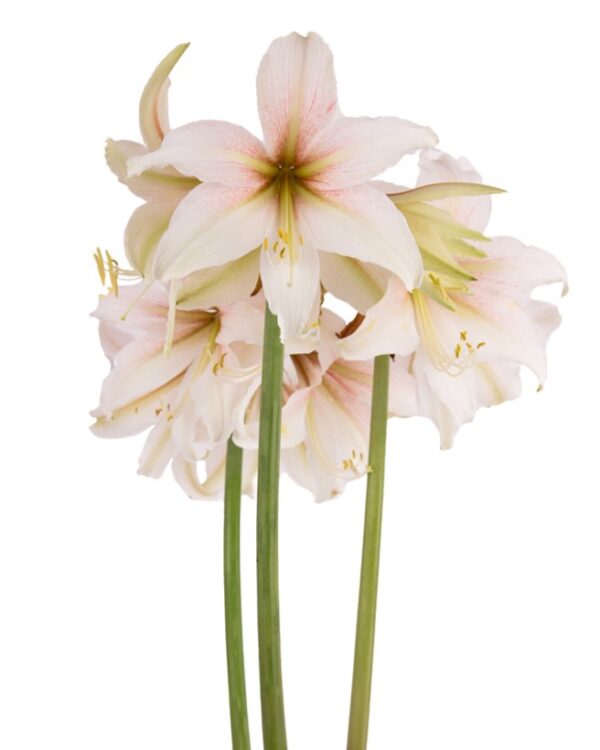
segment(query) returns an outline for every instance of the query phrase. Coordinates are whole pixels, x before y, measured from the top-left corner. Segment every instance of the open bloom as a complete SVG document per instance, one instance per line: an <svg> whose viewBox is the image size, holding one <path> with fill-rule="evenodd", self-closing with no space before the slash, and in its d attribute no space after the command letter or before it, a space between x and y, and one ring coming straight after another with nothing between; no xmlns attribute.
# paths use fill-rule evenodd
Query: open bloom
<svg viewBox="0 0 600 750"><path fill-rule="evenodd" d="M310 491L317 500L325 500L340 494L349 481L360 478L369 472L368 451L372 389L373 357L392 349L406 354L414 350L418 340L412 316L394 316L393 324L378 324L383 319L389 321L388 296L364 317L360 316L349 324L326 308L321 311L321 335L313 350L302 349L300 343L287 346L284 373L281 443L282 449L282 467L296 482ZM393 362L391 368L390 415L409 417L416 412L414 381L400 362ZM260 389L248 393L244 409L237 412L241 420L234 432L234 440L246 450L256 451L258 441L258 422L260 402Z"/></svg>
<svg viewBox="0 0 600 750"><path fill-rule="evenodd" d="M511 237L488 238L482 234L490 214L490 193L499 191L479 185L481 178L468 161L428 149L420 157L421 176L415 190L390 193L392 199L404 214L419 243L425 267L424 283L421 288L398 300L395 314L413 312L418 335L416 351L402 362L415 379L418 413L431 418L439 428L443 447L450 447L456 432L463 423L471 420L479 407L497 404L517 396L520 391L520 365L525 365L536 374L541 386L546 376L546 341L561 320L555 305L531 298L532 291L538 286L558 282L566 283L565 271L558 261L545 251L525 245Z"/></svg>
<svg viewBox="0 0 600 750"><path fill-rule="evenodd" d="M156 251L153 275L164 282L180 279L193 272L223 265L259 250L261 281L270 307L278 316L284 337L304 334L316 323L315 304L319 300L321 281L326 288L347 258L378 265L401 278L409 290L421 283L422 265L417 246L404 218L384 194L368 184L370 179L397 162L403 155L436 143L431 130L397 118L351 118L342 116L338 108L332 54L321 38L312 32L306 38L295 33L275 41L262 59L257 78L258 107L264 135L264 143L239 126L217 121L197 122L169 131L156 152L130 157L128 164L131 177L171 165L183 174L202 181L178 205ZM321 272L320 253L327 256Z"/></svg>
<svg viewBox="0 0 600 750"><path fill-rule="evenodd" d="M124 287L118 296L111 294L102 297L95 315L99 318L101 342L111 364L111 370L103 384L99 406L92 414L97 419L92 431L102 437L123 437L151 429L140 459L139 472L157 478L172 461L176 477L189 493L198 496L211 496L223 490L219 482L223 472L224 446L237 420L237 410L244 401L246 390L259 388L261 349L259 345L262 328L264 300L257 298L217 310L177 310L173 324L172 347L166 358L163 350L164 334L169 318L168 294L165 286L156 282L134 306L141 284ZM206 481L200 483L195 472L196 462L206 461L208 472ZM252 473L252 456L245 462L249 479Z"/></svg>

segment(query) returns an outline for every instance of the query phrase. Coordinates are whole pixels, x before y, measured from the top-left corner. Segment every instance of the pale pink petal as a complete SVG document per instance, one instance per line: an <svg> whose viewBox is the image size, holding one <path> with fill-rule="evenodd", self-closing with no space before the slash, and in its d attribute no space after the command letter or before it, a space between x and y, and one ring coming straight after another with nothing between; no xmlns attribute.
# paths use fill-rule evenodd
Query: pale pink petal
<svg viewBox="0 0 600 750"><path fill-rule="evenodd" d="M168 286L158 282L142 282L120 287L118 296L113 294L101 296L98 306L93 315L103 323L117 330L120 336L151 341L157 350L163 344L167 321L168 309ZM202 312L178 310L175 321L174 336L175 341L192 333L207 322L211 316Z"/></svg>
<svg viewBox="0 0 600 750"><path fill-rule="evenodd" d="M108 165L112 172L118 177L119 181L125 185L136 195L148 201L170 202L174 205L199 183L195 177L188 177L178 173L175 169L168 167L164 169L149 170L137 176L128 176L127 169L127 163L130 158L147 155L146 147L138 143L124 140L116 141L108 139L106 143L105 156Z"/></svg>
<svg viewBox="0 0 600 750"><path fill-rule="evenodd" d="M308 450L309 460L326 473L346 480L361 477L368 469L368 430L365 425L364 416L369 414L370 388L366 386L362 388L355 380L356 373L360 375L366 374L352 367L353 377L347 379L345 366L341 365L335 373L329 372L324 380L324 384L314 389L306 411L307 428L305 442Z"/></svg>
<svg viewBox="0 0 600 750"><path fill-rule="evenodd" d="M128 175L132 176L140 174L150 169L172 166L183 174L196 178L204 182L214 182L235 187L252 187L257 188L263 185L267 177L272 177L277 170L269 161L262 144L258 139L242 127L224 121L199 121L171 130L165 137L159 149L145 155L135 156L128 161Z"/></svg>
<svg viewBox="0 0 600 750"><path fill-rule="evenodd" d="M321 281L325 289L336 297L346 302L363 314L381 299L385 291L390 272L376 265L363 262L351 257L326 252L320 254Z"/></svg>
<svg viewBox="0 0 600 750"><path fill-rule="evenodd" d="M161 477L169 463L173 457L175 448L171 432L170 425L162 421L154 427L148 436L139 459L138 468L138 474L157 479Z"/></svg>
<svg viewBox="0 0 600 750"><path fill-rule="evenodd" d="M125 229L124 242L126 256L133 269L138 271L141 276L146 277L151 274L155 251L164 233L168 227L175 205L168 203L159 203L151 202L138 207L133 213Z"/></svg>
<svg viewBox="0 0 600 750"><path fill-rule="evenodd" d="M190 461L180 457L175 457L172 464L173 472L177 481L191 499L220 499L223 495L225 472L225 444L217 446L209 451L205 465L205 479L199 479L197 461ZM242 474L242 491L248 495L252 495L252 485L257 466L257 451L245 450L243 455Z"/></svg>
<svg viewBox="0 0 600 750"><path fill-rule="evenodd" d="M101 321L98 328L101 345L104 353L112 364L117 353L132 340L132 332L121 328L115 325Z"/></svg>
<svg viewBox="0 0 600 750"><path fill-rule="evenodd" d="M181 379L176 378L162 386L118 409L107 412L100 406L91 413L96 419L90 430L96 435L103 438L120 438L138 434L159 422L161 413L164 409L166 403L174 402Z"/></svg>
<svg viewBox="0 0 600 750"><path fill-rule="evenodd" d="M265 302L263 293L220 306L220 325L217 342L226 346L230 345L237 341L261 347L263 338Z"/></svg>
<svg viewBox="0 0 600 750"><path fill-rule="evenodd" d="M260 267L265 296L270 308L278 317L282 338L301 336L312 326L316 326L318 321L309 319L314 307L315 298L319 291L319 259L318 254L310 242L306 242L299 250L299 256L295 262L291 264L271 249L263 250L261 256Z"/></svg>
<svg viewBox="0 0 600 750"><path fill-rule="evenodd" d="M294 33L274 41L263 58L258 71L257 80L258 107L267 151L275 162L295 163L296 158L300 159L307 144L317 132L338 116L336 85L331 51L320 36L310 32L306 37Z"/></svg>
<svg viewBox="0 0 600 750"><path fill-rule="evenodd" d="M347 481L331 473L325 471L321 468L321 464L313 460L313 455L304 442L295 447L282 450L281 457L282 468L297 484L310 492L318 503L331 499L342 493Z"/></svg>
<svg viewBox="0 0 600 750"><path fill-rule="evenodd" d="M472 345L484 342L477 354L477 361L514 360L524 364L535 373L542 384L546 376L546 345L549 335L560 324L560 317L557 307L548 303L529 299L530 290L540 285L555 282L567 283L565 273L560 263L548 253L537 248L528 247L513 238L496 238L490 244L488 257L475 263L469 261L468 269L477 269L476 281L470 285L471 294L461 296L456 313L434 311L441 325L451 325L452 315L459 316L456 324L466 330Z"/></svg>
<svg viewBox="0 0 600 750"><path fill-rule="evenodd" d="M439 150L429 148L420 153L419 166L420 170L416 187L428 184L442 182L467 182L482 183L482 177L465 157L456 158ZM467 197L453 197L431 202L450 213L457 222L472 229L483 232L488 224L491 211L491 195L486 195Z"/></svg>
<svg viewBox="0 0 600 750"><path fill-rule="evenodd" d="M191 499L199 499L214 500L222 497L225 473L225 462L223 458L217 469L203 480L198 477L197 469L197 465L195 461L190 461L178 456L173 459L172 467L174 476L177 482Z"/></svg>
<svg viewBox="0 0 600 750"><path fill-rule="evenodd" d="M403 358L395 356L390 365L389 393L388 400L388 408L390 416L403 417L409 417L417 414L417 401L416 382L414 377L409 370L408 364L409 358Z"/></svg>
<svg viewBox="0 0 600 750"><path fill-rule="evenodd" d="M237 259L219 266L203 269L187 276L181 281L177 302L178 310L208 309L212 307L224 308L238 301L249 297L256 287L259 277L259 251L255 250Z"/></svg>
<svg viewBox="0 0 600 750"><path fill-rule="evenodd" d="M189 45L190 44L179 44L159 64L148 81L142 94L139 107L139 113L140 129L145 143L151 150L159 147L165 134L169 130L168 107L168 90L170 83L168 76Z"/></svg>
<svg viewBox="0 0 600 750"><path fill-rule="evenodd" d="M568 288L566 270L558 260L545 250L532 246L527 246L518 239L504 236L492 238L485 246L487 258L468 260L463 264L467 270L478 278L481 277L493 284L498 293L505 293L527 297L537 287L557 283L562 285L564 295Z"/></svg>
<svg viewBox="0 0 600 750"><path fill-rule="evenodd" d="M417 386L417 406L418 414L430 418L436 425L439 430L442 450L452 447L456 432L464 424L472 421L479 408L492 406L517 397L520 393L521 387L519 372L521 368L517 362L503 361L477 364L454 377L431 367L426 359L418 355L412 365Z"/></svg>
<svg viewBox="0 0 600 750"><path fill-rule="evenodd" d="M376 176L399 161L401 157L425 147L435 145L437 138L431 129L394 117L384 117L376 118L361 117L357 118L341 118L317 133L308 146L301 166L295 170L298 176L307 179L309 186L319 190L334 190L360 184Z"/></svg>
<svg viewBox="0 0 600 750"><path fill-rule="evenodd" d="M368 311L363 321L355 332L339 341L339 356L348 360L368 360L380 354L390 354L407 355L416 350L419 340L411 299L403 284L393 276L389 282L388 288L383 298Z"/></svg>
<svg viewBox="0 0 600 750"><path fill-rule="evenodd" d="M102 413L109 416L114 412L142 398L174 380L181 375L198 354L207 341L208 334L207 330L201 330L195 334L188 336L173 344L170 355L165 357L161 348L153 348L154 342L149 343L142 339L131 344L121 351L115 358L115 365L103 384L100 403Z"/></svg>
<svg viewBox="0 0 600 750"><path fill-rule="evenodd" d="M423 270L420 252L403 216L383 193L367 185L363 185L328 193L326 198L303 191L296 201L298 214L302 222L304 236L309 238L319 250L347 256L383 267L400 277L409 290L420 286Z"/></svg>
<svg viewBox="0 0 600 750"><path fill-rule="evenodd" d="M306 412L311 396L313 389L312 387L299 389L289 397L282 410L281 439L282 448L290 448L296 446L305 439L306 433Z"/></svg>
<svg viewBox="0 0 600 750"><path fill-rule="evenodd" d="M238 421L238 411L245 399L246 390L256 390L256 378L249 380L235 379L227 377L223 368L218 365L223 364L229 369L235 369L239 364L233 352L229 349L219 347L216 352L210 364L199 377L195 378L190 387L190 395L195 412L205 427L208 439L212 444L227 440L232 433ZM257 360L259 364L262 353L258 352Z"/></svg>
<svg viewBox="0 0 600 750"><path fill-rule="evenodd" d="M164 280L183 277L198 270L221 265L238 258L261 246L265 237L269 234L274 223L278 208L274 194L270 189L258 192L248 188L234 188L213 184L202 184L193 190L179 205L173 215L168 231L163 235L155 256L154 277Z"/></svg>

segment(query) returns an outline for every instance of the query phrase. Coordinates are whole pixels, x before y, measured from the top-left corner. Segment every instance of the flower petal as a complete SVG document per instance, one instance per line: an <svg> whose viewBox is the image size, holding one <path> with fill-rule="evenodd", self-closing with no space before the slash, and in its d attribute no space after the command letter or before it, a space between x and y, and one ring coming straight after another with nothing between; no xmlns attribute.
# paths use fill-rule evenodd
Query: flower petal
<svg viewBox="0 0 600 750"><path fill-rule="evenodd" d="M198 270L222 265L246 254L262 245L264 239L270 232L277 213L277 205L272 189L256 192L249 188L237 189L215 184L200 184L178 206L174 213L168 230L164 235L157 249L153 273L155 277L164 280L183 277Z"/></svg>
<svg viewBox="0 0 600 750"><path fill-rule="evenodd" d="M159 170L149 170L139 175L130 177L127 173L127 161L131 158L146 155L147 151L143 145L131 141L107 139L105 151L105 158L110 169L118 178L121 183L126 185L134 194L148 201L167 201L175 204L184 197L192 189L198 185L198 179L191 177L187 177L170 168Z"/></svg>
<svg viewBox="0 0 600 750"><path fill-rule="evenodd" d="M182 173L206 182L215 182L236 187L251 187L258 188L264 184L266 177L273 177L277 168L270 163L261 142L244 128L227 122L207 120L188 124L170 131L165 137L159 149L150 153L132 157L128 163L129 176L141 174L149 169L172 166Z"/></svg>
<svg viewBox="0 0 600 750"><path fill-rule="evenodd" d="M168 77L174 67L188 47L190 43L185 43L177 46L165 57L157 67L148 81L142 94L139 107L139 113L140 129L145 143L151 150L159 147L165 134L169 130L168 107L167 95L170 82Z"/></svg>
<svg viewBox="0 0 600 750"><path fill-rule="evenodd" d="M328 252L320 253L321 281L326 291L349 304L359 312L363 314L383 297L390 274L387 270L373 264L361 262L357 259Z"/></svg>
<svg viewBox="0 0 600 750"><path fill-rule="evenodd" d="M306 145L317 132L338 116L336 85L331 51L319 35L311 32L305 37L296 33L277 39L272 43L261 61L257 76L257 88L258 106L267 151L273 160L291 162L294 157L301 159Z"/></svg>
<svg viewBox="0 0 600 750"><path fill-rule="evenodd" d="M261 251L260 270L266 299L272 312L278 316L282 339L302 336L312 324L319 320L310 320L316 297L320 294L319 275L319 257L313 245L305 242L300 250L298 259L291 264L270 249Z"/></svg>
<svg viewBox="0 0 600 750"><path fill-rule="evenodd" d="M436 144L437 138L431 129L394 117L370 118L366 117L350 118L345 117L336 121L317 133L308 146L303 164L295 170L298 177L308 180L308 184L318 190L335 190L360 184L376 176L399 161L402 156Z"/></svg>
<svg viewBox="0 0 600 750"><path fill-rule="evenodd" d="M330 499L342 493L347 481L333 474L323 471L320 463L314 461L311 453L304 442L295 447L282 450L281 457L282 469L300 486L311 492L317 502L322 502Z"/></svg>
<svg viewBox="0 0 600 750"><path fill-rule="evenodd" d="M486 246L486 258L464 260L463 265L468 271L478 278L482 276L500 289L526 297L537 287L560 282L563 287L563 296L568 291L568 284L566 271L562 264L548 252L534 246L528 246L512 236L493 237Z"/></svg>
<svg viewBox="0 0 600 750"><path fill-rule="evenodd" d="M410 358L395 357L391 363L390 372L388 407L390 416L403 417L403 418L413 416L417 414L417 405L416 382L414 377L409 371L408 363Z"/></svg>
<svg viewBox="0 0 600 750"><path fill-rule="evenodd" d="M387 291L383 299L370 309L356 331L349 336L339 340L339 356L348 360L368 360L380 354L389 354L408 355L416 350L419 340L411 299L403 284L397 278L391 277Z"/></svg>
<svg viewBox="0 0 600 750"><path fill-rule="evenodd" d="M304 237L308 236L319 250L347 256L383 267L400 277L409 290L419 286L422 278L423 268L419 250L403 216L383 193L367 185L362 185L345 190L328 192L325 197L316 195L305 190L298 194L296 201L298 214L304 228Z"/></svg>
<svg viewBox="0 0 600 750"><path fill-rule="evenodd" d="M177 378L199 354L208 337L208 331L204 329L175 342L168 357L163 356L162 348L149 350L147 341L141 340L129 345L115 357L115 365L103 383L100 405L103 414L109 416L114 412L141 399Z"/></svg>
<svg viewBox="0 0 600 750"><path fill-rule="evenodd" d="M306 435L306 412L313 389L311 386L307 388L302 388L291 395L283 407L282 412L281 435L281 442L282 448L291 448L296 446L303 441Z"/></svg>
<svg viewBox="0 0 600 750"><path fill-rule="evenodd" d="M417 187L428 184L442 182L465 182L482 183L482 177L465 157L456 158L437 149L425 149L420 155L419 164L420 171L417 181ZM473 229L483 232L488 223L491 211L491 195L481 195L470 197L458 197L446 198L433 203L449 212L458 223Z"/></svg>
<svg viewBox="0 0 600 750"><path fill-rule="evenodd" d="M222 308L249 297L257 285L259 274L259 251L255 250L237 259L219 266L204 269L191 274L182 280L178 294L177 307L182 310L207 309L214 307Z"/></svg>
<svg viewBox="0 0 600 750"><path fill-rule="evenodd" d="M239 298L232 303L227 304L223 303L220 307L220 328L216 339L218 343L227 346L239 342L261 347L263 340L265 303L263 294L259 293L246 299ZM258 268L258 258L256 258L256 268Z"/></svg>
<svg viewBox="0 0 600 750"><path fill-rule="evenodd" d="M125 229L124 241L126 256L132 267L145 277L151 274L155 251L164 233L167 229L175 206L168 203L157 203L151 202L138 207L133 213Z"/></svg>
<svg viewBox="0 0 600 750"><path fill-rule="evenodd" d="M476 364L455 377L435 369L419 354L415 359L413 365L417 387L417 406L418 414L430 418L436 425L439 430L442 450L452 447L456 433L462 425L472 421L479 407L489 407L517 397L521 392L520 367L517 362L503 361Z"/></svg>
<svg viewBox="0 0 600 750"><path fill-rule="evenodd" d="M225 444L210 449L206 459L206 475L204 480L199 480L197 468L197 462L187 460L181 457L175 457L172 464L173 472L176 480L191 499L220 499L223 495L225 472ZM245 450L242 468L242 491L247 495L252 495L252 485L257 466L257 452L250 450Z"/></svg>

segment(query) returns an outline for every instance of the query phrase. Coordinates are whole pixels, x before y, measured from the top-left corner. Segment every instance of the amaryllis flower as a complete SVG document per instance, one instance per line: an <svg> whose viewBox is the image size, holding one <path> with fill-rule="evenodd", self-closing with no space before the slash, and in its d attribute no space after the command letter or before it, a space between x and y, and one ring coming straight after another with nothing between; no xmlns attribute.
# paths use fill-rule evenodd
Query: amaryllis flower
<svg viewBox="0 0 600 750"><path fill-rule="evenodd" d="M412 306L419 339L416 351L403 362L415 379L418 413L430 417L439 428L443 447L450 447L458 427L472 419L478 407L497 404L517 396L520 391L520 366L525 365L536 374L541 386L546 376L546 341L561 320L555 305L531 298L532 291L539 286L556 282L566 283L565 271L558 261L545 251L525 245L511 237L486 238L483 234L490 212L489 192L498 191L479 185L481 177L465 159L457 160L446 154L430 150L421 155L419 185L413 190L392 193L391 198L404 214L417 238L423 255L425 274L423 287L397 300L396 315ZM387 325L394 323L392 314Z"/></svg>
<svg viewBox="0 0 600 750"><path fill-rule="evenodd" d="M310 491L318 501L325 500L340 494L348 482L369 472L368 458L369 424L372 389L373 356L393 350L406 354L413 351L417 344L417 334L412 315L398 315L389 308L390 299L395 306L399 296L387 296L364 317L360 316L349 324L327 309L322 309L320 323L321 335L312 352L296 341L286 347L281 439L282 467L296 482ZM392 363L391 372L392 387L389 408L391 416L411 416L416 410L414 382L401 363ZM256 452L258 441L260 394L258 389L248 393L243 410L237 411L242 420L234 431L234 440L247 451ZM399 280L391 280L398 285L397 295L407 294ZM394 324L388 325L393 312Z"/></svg>
<svg viewBox="0 0 600 750"><path fill-rule="evenodd" d="M378 265L401 278L409 290L421 284L422 265L417 246L403 216L382 192L371 187L368 181L407 154L437 141L431 130L397 118L343 117L338 108L332 54L321 38L312 33L305 37L295 34L274 41L261 62L257 81L258 107L263 130L264 143L240 126L218 121L197 122L169 131L157 151L129 158L129 175L142 175L148 170L172 166L183 174L202 181L178 205L156 251L153 275L164 282L180 279L193 272L231 262L259 249L262 284L271 309L278 314L284 337L300 335L316 323L313 312L321 281L327 288L329 278L343 272L347 258ZM319 255L326 256L325 273L320 270Z"/></svg>
<svg viewBox="0 0 600 750"><path fill-rule="evenodd" d="M416 332L409 316L403 320L396 315L396 325L388 328L384 336L372 335L383 327L376 325L381 316L389 316L390 311L380 309L388 303L386 299L366 315L346 326L342 320L328 310L323 311L322 332L334 333L333 344L320 372L313 370L312 376L302 382L311 368L307 361L311 355L296 355L294 359L302 387L292 392L283 408L282 463L285 470L297 483L311 491L317 500L325 500L340 494L348 482L369 473L368 452L372 391L373 357L393 349L406 353L412 351L416 344ZM401 364L395 361L391 363L389 415L407 417L416 413L414 382Z"/></svg>
<svg viewBox="0 0 600 750"><path fill-rule="evenodd" d="M264 311L264 298L245 301L217 310L177 310L173 323L172 344L168 357L164 355L165 330L169 320L169 293L163 284L154 283L140 299L140 283L123 288L118 296L111 294L102 297L95 315L100 321L100 335L104 350L111 362L111 370L103 384L99 407L91 413L97 419L92 431L102 437L123 437L151 429L140 459L139 472L157 478L172 460L178 477L189 493L192 481L185 465L210 458L208 469L216 488L220 452L238 420L237 412L244 400L246 389L258 388L262 350L259 345ZM208 485L196 481L196 494L212 495Z"/></svg>

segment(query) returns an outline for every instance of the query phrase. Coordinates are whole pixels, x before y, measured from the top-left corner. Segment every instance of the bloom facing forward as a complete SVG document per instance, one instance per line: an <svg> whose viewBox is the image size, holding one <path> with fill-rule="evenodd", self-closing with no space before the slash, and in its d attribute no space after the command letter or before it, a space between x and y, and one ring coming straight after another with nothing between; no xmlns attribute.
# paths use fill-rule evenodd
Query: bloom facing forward
<svg viewBox="0 0 600 750"><path fill-rule="evenodd" d="M153 272L163 282L182 278L197 270L223 265L260 248L260 274L270 308L278 315L284 337L301 335L319 322L314 313L320 294L320 251L377 265L400 277L409 290L421 284L422 265L417 245L402 215L384 194L367 183L406 154L437 142L432 130L395 118L344 118L338 108L332 54L320 37L312 33L305 37L295 34L274 41L261 62L257 80L258 107L264 136L264 143L243 128L226 122L210 121L195 122L168 132L157 151L129 159L129 175L139 175L147 170L172 166L183 174L203 181L180 202L157 248ZM328 257L328 274L335 274L335 261Z"/></svg>

